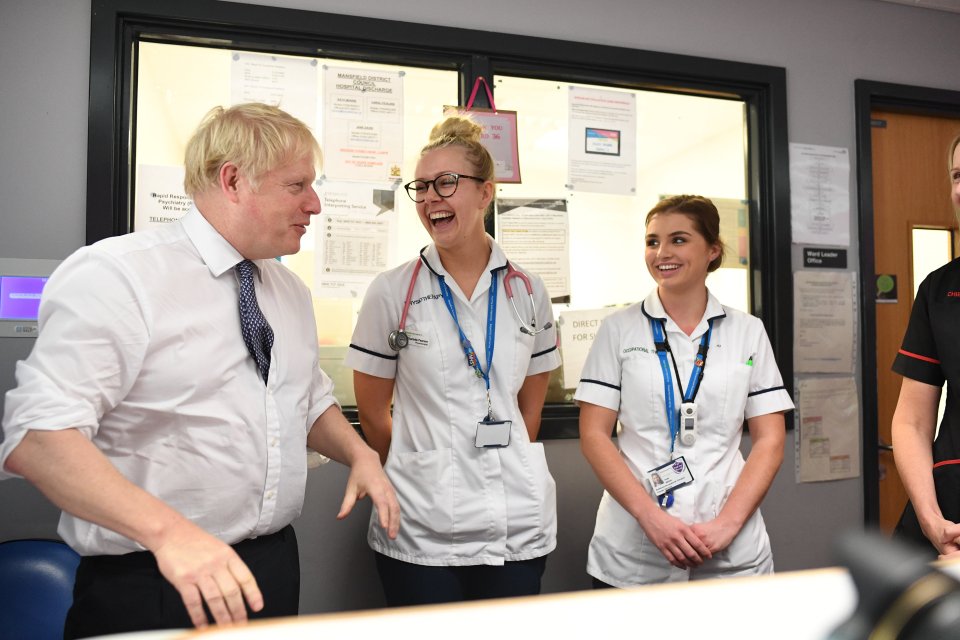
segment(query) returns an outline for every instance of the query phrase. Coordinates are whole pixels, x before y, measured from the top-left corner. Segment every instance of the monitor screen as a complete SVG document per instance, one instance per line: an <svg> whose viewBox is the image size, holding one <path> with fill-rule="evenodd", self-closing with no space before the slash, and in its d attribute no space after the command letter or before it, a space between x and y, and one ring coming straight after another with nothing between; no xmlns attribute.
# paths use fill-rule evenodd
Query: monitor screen
<svg viewBox="0 0 960 640"><path fill-rule="evenodd" d="M0 320L37 320L41 294L48 277L32 276L0 276Z"/></svg>

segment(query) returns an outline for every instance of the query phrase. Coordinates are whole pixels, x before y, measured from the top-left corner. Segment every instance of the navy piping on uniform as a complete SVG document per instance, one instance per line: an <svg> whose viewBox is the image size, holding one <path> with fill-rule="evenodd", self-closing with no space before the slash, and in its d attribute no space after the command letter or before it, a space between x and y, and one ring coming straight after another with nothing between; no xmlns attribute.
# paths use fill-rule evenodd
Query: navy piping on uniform
<svg viewBox="0 0 960 640"><path fill-rule="evenodd" d="M431 265L424 254L424 253L428 247L424 246L420 251L420 258L430 271L439 278L441 276Z"/></svg>
<svg viewBox="0 0 960 640"><path fill-rule="evenodd" d="M534 358L544 355L545 355L557 349L556 345L552 346L552 347L540 352L531 355L531 359Z"/></svg>
<svg viewBox="0 0 960 640"><path fill-rule="evenodd" d="M420 251L420 258L427 267L433 274L439 278L442 277L432 266L429 262L424 254L428 247L423 247ZM489 272L495 277L498 272L507 269L507 264L492 268Z"/></svg>
<svg viewBox="0 0 960 640"><path fill-rule="evenodd" d="M782 390L786 390L785 386L779 386L777 387L769 388L748 393L748 397L752 397L758 395L770 392Z"/></svg>
<svg viewBox="0 0 960 640"><path fill-rule="evenodd" d="M641 311L647 318L656 320L660 320L665 321L668 317L665 315L660 317L652 315L646 310L645 304L645 300L641 302ZM721 304L721 313L706 319L709 321L713 321L722 318L726 318L726 308Z"/></svg>
<svg viewBox="0 0 960 640"><path fill-rule="evenodd" d="M378 357L389 360L397 360L398 358L397 354L391 355L386 355L370 350L361 347L351 343L348 347L355 349L364 353Z"/></svg>
<svg viewBox="0 0 960 640"><path fill-rule="evenodd" d="M641 311L648 319L665 320L666 316L661 317L657 317L653 316L646 310L645 305L645 300L641 302Z"/></svg>
<svg viewBox="0 0 960 640"><path fill-rule="evenodd" d="M587 379L581 378L580 383L591 383L603 386L614 389L620 391L622 387L597 380L591 379Z"/></svg>

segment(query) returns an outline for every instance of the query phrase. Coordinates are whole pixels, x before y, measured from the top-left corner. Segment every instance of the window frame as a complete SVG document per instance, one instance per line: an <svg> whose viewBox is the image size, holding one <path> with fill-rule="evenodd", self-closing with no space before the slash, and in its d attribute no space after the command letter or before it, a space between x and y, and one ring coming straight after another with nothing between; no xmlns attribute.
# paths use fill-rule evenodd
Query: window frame
<svg viewBox="0 0 960 640"><path fill-rule="evenodd" d="M750 292L752 313L765 323L784 381L793 381L793 314L786 86L786 69L779 67L545 38L211 0L92 0L86 213L86 243L131 231L132 177L134 156L136 42L146 40L224 48L431 67L458 71L461 104L477 77L484 76L494 88L497 74L633 89L662 91L741 100L747 105L747 189L750 221ZM571 404L545 406L540 439L577 437L577 407ZM486 106L486 96L478 95L475 106ZM356 422L356 410L346 410L347 417Z"/></svg>

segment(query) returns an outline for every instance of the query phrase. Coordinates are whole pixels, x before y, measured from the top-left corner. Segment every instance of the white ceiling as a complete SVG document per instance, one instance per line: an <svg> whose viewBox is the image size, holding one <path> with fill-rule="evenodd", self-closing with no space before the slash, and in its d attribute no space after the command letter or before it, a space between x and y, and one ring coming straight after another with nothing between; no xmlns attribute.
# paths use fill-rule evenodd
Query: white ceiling
<svg viewBox="0 0 960 640"><path fill-rule="evenodd" d="M883 1L929 9L960 13L960 0L883 0Z"/></svg>

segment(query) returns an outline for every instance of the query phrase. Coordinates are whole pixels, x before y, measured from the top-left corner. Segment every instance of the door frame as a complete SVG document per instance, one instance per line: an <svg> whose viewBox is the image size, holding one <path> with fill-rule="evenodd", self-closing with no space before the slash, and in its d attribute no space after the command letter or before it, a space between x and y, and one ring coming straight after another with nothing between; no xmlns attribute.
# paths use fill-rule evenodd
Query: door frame
<svg viewBox="0 0 960 640"><path fill-rule="evenodd" d="M878 419L876 366L876 310L874 296L875 273L871 114L875 108L916 115L943 116L960 118L960 91L954 91L857 79L855 83L857 186L859 236L861 331L860 354L862 390L862 429L864 520L867 525L876 525L879 521L879 476L878 439L876 426Z"/></svg>

